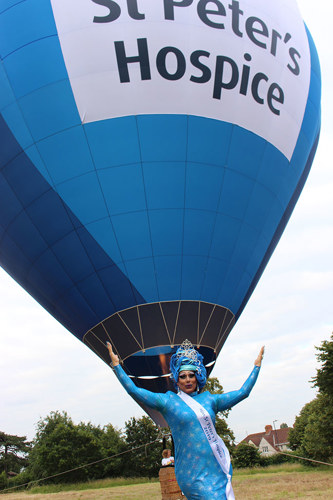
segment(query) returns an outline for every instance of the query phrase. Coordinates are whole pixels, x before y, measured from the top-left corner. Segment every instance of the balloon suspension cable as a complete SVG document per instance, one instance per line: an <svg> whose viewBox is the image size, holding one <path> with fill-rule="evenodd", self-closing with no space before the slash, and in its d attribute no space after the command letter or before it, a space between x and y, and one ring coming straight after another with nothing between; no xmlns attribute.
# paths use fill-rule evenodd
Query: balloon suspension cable
<svg viewBox="0 0 333 500"><path fill-rule="evenodd" d="M328 466L333 466L333 463L330 463L316 460L303 457L298 456L296 455L283 452L280 452L279 450L278 454L287 456L301 460L307 461L323 465Z"/></svg>
<svg viewBox="0 0 333 500"><path fill-rule="evenodd" d="M147 457L147 447L160 441L163 434L160 429L158 436L155 440L150 442L131 449L119 453L96 461L92 462L70 469L66 471L62 472L43 478L38 479L19 485L6 488L0 491L0 494L16 489L26 487L33 484L37 485L39 483L46 480L67 474L74 471L100 463L104 461L108 460L136 451L140 449L145 448L145 453Z"/></svg>

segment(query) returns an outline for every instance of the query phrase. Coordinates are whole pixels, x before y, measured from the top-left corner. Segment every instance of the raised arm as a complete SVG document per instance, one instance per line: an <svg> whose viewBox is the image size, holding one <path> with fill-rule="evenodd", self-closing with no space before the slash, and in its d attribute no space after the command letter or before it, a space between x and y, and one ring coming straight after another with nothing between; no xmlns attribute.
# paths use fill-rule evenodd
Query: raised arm
<svg viewBox="0 0 333 500"><path fill-rule="evenodd" d="M118 379L128 393L137 401L144 404L149 407L160 411L164 411L163 410L166 404L167 396L164 394L158 393L154 393L144 389L137 387L131 379L125 372L121 366L119 362L119 357L113 352L111 344L107 341L107 346L110 356L112 365L115 373Z"/></svg>
<svg viewBox="0 0 333 500"><path fill-rule="evenodd" d="M265 347L263 346L262 346L259 352L258 356L255 361L255 363L254 361L255 366L261 367L261 365L264 354Z"/></svg>
<svg viewBox="0 0 333 500"><path fill-rule="evenodd" d="M222 411L230 408L238 403L248 397L251 391L254 386L258 376L260 369L263 357L264 351L264 345L260 351L258 356L255 361L255 365L250 375L241 388L238 390L219 395L214 395L216 403L216 412Z"/></svg>

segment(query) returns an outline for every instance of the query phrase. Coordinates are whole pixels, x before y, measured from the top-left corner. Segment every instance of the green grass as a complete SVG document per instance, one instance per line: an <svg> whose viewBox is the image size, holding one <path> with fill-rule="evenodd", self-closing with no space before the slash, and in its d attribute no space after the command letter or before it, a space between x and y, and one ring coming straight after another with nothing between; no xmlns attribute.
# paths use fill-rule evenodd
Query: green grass
<svg viewBox="0 0 333 500"><path fill-rule="evenodd" d="M27 491L32 494L40 494L55 493L69 491L79 491L93 489L98 489L115 487L120 486L126 486L134 484L142 484L158 482L160 480L156 477L151 479L147 478L113 478L105 479L73 484L70 483L49 485L33 486Z"/></svg>
<svg viewBox="0 0 333 500"><path fill-rule="evenodd" d="M290 500L327 500L333 497L333 467L311 467L293 463L274 465L265 468L243 469L237 469L234 474L233 485L236 498L244 500ZM12 492L3 496L3 500L48 500L52 498L56 500L145 500L161 500L161 489L157 479L139 478L117 478L73 484L48 485L34 486L29 490Z"/></svg>
<svg viewBox="0 0 333 500"><path fill-rule="evenodd" d="M317 470L313 467L310 467L296 463L288 464L269 465L268 467L252 467L241 469L234 469L233 477L246 476L252 476L258 474L277 474L289 472L304 472Z"/></svg>
<svg viewBox="0 0 333 500"><path fill-rule="evenodd" d="M332 468L328 466L315 467L304 465L297 463L284 463L286 464L273 465L266 467L241 468L233 470L233 477L240 477L245 476L258 475L286 473L302 472L304 473L308 472L325 471L331 470Z"/></svg>
<svg viewBox="0 0 333 500"><path fill-rule="evenodd" d="M333 468L326 466L313 467L296 463L287 463L265 467L260 467L234 470L234 486L240 499L262 499L262 492L269 485L270 495L266 498L273 499L309 498L309 500L320 497L324 499L327 491L332 492L333 482ZM122 493L109 493L110 498L135 498L127 493L133 485L138 485L138 499L147 498L148 492L144 490L145 486L156 484L155 496L151 497L152 493L149 489L149 498L160 498L160 490L157 477L152 479L144 478L113 478L73 484L35 485L21 494L20 498L29 497L30 494L40 494L42 499L51 494L83 491L88 490L96 490L96 494L92 491L88 498L97 498L97 490L113 488L117 491L116 487L125 487ZM289 490L284 492L287 481ZM303 490L307 492L305 496L301 496ZM291 483L295 491L291 492ZM15 489L12 493L19 492ZM125 490L128 485L129 490ZM310 492L314 492L312 497Z"/></svg>

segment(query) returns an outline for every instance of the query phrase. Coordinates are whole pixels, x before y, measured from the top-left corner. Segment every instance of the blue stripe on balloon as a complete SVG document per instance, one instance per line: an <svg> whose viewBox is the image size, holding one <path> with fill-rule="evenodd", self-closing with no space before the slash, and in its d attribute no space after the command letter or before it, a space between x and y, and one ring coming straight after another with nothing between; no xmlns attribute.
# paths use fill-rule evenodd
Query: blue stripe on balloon
<svg viewBox="0 0 333 500"><path fill-rule="evenodd" d="M4 59L9 55L22 48L39 40L52 36L57 36L57 31L54 19L50 1L46 0L12 1L2 0L0 10L0 36L1 58Z"/></svg>
<svg viewBox="0 0 333 500"><path fill-rule="evenodd" d="M63 59L62 54L59 50L59 40L55 35L47 37L24 46L10 54L5 59L7 76L12 83L12 89L17 99L18 99L36 90L63 79L67 76L63 69ZM18 67L26 75L24 79L15 78Z"/></svg>
<svg viewBox="0 0 333 500"><path fill-rule="evenodd" d="M96 242L70 209L36 169L14 138L1 116L0 123L0 134L4 145L7 145L7 155L2 156L3 160L0 176L0 188L2 195L0 201L1 223L1 265L44 307L67 328L81 338L88 329L123 306L124 302L130 307L138 302L143 303L144 299L120 269Z"/></svg>

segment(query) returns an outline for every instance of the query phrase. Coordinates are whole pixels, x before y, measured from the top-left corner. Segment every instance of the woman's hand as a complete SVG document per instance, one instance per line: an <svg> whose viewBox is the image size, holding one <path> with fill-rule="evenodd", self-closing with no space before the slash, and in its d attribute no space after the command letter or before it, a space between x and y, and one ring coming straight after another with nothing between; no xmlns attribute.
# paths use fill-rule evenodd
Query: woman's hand
<svg viewBox="0 0 333 500"><path fill-rule="evenodd" d="M108 349L112 364L113 368L114 367L119 365L119 357L113 352L112 348L111 343L107 341L106 344L106 345Z"/></svg>
<svg viewBox="0 0 333 500"><path fill-rule="evenodd" d="M257 366L260 367L262 362L263 357L265 348L263 345L260 350L259 354L254 363L256 367Z"/></svg>

